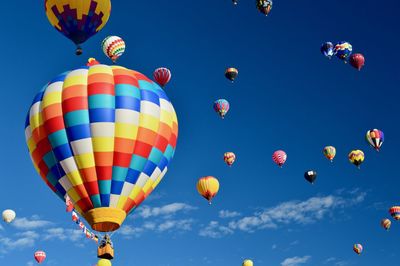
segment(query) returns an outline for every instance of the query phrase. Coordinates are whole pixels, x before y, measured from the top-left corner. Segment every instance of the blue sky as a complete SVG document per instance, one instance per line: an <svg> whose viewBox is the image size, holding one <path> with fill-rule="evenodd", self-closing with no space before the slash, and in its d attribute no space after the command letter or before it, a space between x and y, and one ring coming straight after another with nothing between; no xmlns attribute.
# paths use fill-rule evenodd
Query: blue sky
<svg viewBox="0 0 400 266"><path fill-rule="evenodd" d="M0 232L0 264L15 266L33 265L33 252L38 249L46 250L48 258L43 265L92 265L96 263L96 246L77 231L61 201L44 185L32 166L24 139L25 114L36 92L49 80L58 74L81 65L91 56L108 63L99 46L105 36L112 34L124 37L128 49L118 63L150 76L156 67L167 66L172 70L173 78L166 90L177 112L179 123L178 146L168 174L156 190L113 237L116 249L115 266L129 265L160 266L240 265L243 259L250 258L258 265L294 266L313 265L341 266L360 265L364 266L395 265L400 258L398 249L399 223L393 222L390 232L385 232L379 225L381 219L388 217L388 208L400 202L397 157L400 142L398 116L400 54L396 48L399 38L398 17L399 1L389 0L381 5L371 0L335 1L275 1L271 14L267 18L257 12L253 1L240 1L236 7L228 0L208 0L187 2L154 0L150 1L114 1L111 19L103 30L84 45L84 56L75 57L73 44L49 26L41 1L6 1L3 5L3 40L0 44L3 55L1 69L3 103L0 107L3 128L0 132L2 142L1 165L2 192L0 196L0 207L15 209L19 218L11 225L2 224ZM364 53L367 65L360 73L336 59L328 60L319 53L322 42L342 40L352 43L354 51ZM220 179L221 189L211 206L196 193L195 185L198 177L212 174ZM386 139L380 153L376 153L364 140L365 131L372 128L384 130ZM219 98L225 98L231 102L231 110L222 121L213 111L212 102ZM367 158L359 170L348 162L347 155L351 149L363 149ZM284 149L288 155L288 162L281 170L272 163L271 155L275 149ZM233 85L223 77L224 69L232 65L239 69L239 76ZM338 150L333 165L322 156L322 148L333 144ZM230 169L222 162L224 151L235 151L238 161ZM310 169L318 171L318 179L313 187L304 180L303 172ZM358 256L351 251L353 243L361 243L364 247L364 255Z"/></svg>

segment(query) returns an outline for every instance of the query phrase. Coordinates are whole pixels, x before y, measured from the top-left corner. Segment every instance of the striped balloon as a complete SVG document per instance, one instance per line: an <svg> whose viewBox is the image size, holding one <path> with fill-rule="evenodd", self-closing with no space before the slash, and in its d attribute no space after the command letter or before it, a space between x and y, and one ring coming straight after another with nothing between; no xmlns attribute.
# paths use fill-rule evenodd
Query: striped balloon
<svg viewBox="0 0 400 266"><path fill-rule="evenodd" d="M197 189L200 195L202 196L209 201L210 205L212 200L215 197L219 190L219 182L215 177L211 176L207 176L199 179L197 185Z"/></svg>
<svg viewBox="0 0 400 266"><path fill-rule="evenodd" d="M390 213L394 220L400 220L400 206L394 206L389 209L389 213Z"/></svg>
<svg viewBox="0 0 400 266"><path fill-rule="evenodd" d="M363 251L363 246L360 244L354 244L353 248L354 252L358 254L359 256Z"/></svg>
<svg viewBox="0 0 400 266"><path fill-rule="evenodd" d="M168 68L162 67L156 69L153 74L154 79L160 86L164 87L170 81L172 76L171 72Z"/></svg>
<svg viewBox="0 0 400 266"><path fill-rule="evenodd" d="M360 166L363 162L365 158L363 151L359 150L354 150L350 152L348 156L350 162L359 168L360 168Z"/></svg>
<svg viewBox="0 0 400 266"><path fill-rule="evenodd" d="M41 264L46 258L46 253L43 251L36 251L34 254L34 259L39 263L37 264Z"/></svg>
<svg viewBox="0 0 400 266"><path fill-rule="evenodd" d="M336 148L332 146L326 146L323 150L323 152L326 158L329 159L332 163L333 161L333 160L336 154Z"/></svg>
<svg viewBox="0 0 400 266"><path fill-rule="evenodd" d="M122 56L125 51L126 47L125 43L123 39L117 36L107 36L103 41L101 45L103 51L105 55L109 58L115 63L117 59L121 56Z"/></svg>
<svg viewBox="0 0 400 266"><path fill-rule="evenodd" d="M228 152L224 153L224 159L225 163L229 166L232 166L235 161L236 157L234 153L232 152Z"/></svg>
<svg viewBox="0 0 400 266"><path fill-rule="evenodd" d="M230 105L228 101L224 99L220 99L215 101L213 107L215 111L219 114L222 119L224 119L225 116L229 110L230 109Z"/></svg>
<svg viewBox="0 0 400 266"><path fill-rule="evenodd" d="M273 161L280 167L282 167L285 162L286 162L287 158L287 153L282 150L278 150L274 152L272 156Z"/></svg>
<svg viewBox="0 0 400 266"><path fill-rule="evenodd" d="M388 219L384 219L381 221L381 225L385 230L389 230L391 226L391 221Z"/></svg>
<svg viewBox="0 0 400 266"><path fill-rule="evenodd" d="M368 130L365 137L367 142L377 151L379 151L384 141L384 134L381 130L377 129L371 129L373 130Z"/></svg>
<svg viewBox="0 0 400 266"><path fill-rule="evenodd" d="M27 143L34 166L48 186L64 201L66 194L73 201L75 208L88 222L94 230L104 232L117 230L128 214L138 206L154 189L165 175L175 150L178 133L178 124L175 111L165 92L156 84L141 73L119 66L96 65L92 59L92 64L59 75L50 82L35 96L26 120L25 131Z"/></svg>

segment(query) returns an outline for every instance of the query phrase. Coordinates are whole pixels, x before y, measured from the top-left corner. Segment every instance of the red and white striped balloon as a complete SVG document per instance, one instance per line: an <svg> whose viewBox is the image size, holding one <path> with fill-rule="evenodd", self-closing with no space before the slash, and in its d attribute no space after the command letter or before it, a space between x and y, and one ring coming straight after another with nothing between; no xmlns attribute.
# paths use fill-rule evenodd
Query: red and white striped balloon
<svg viewBox="0 0 400 266"><path fill-rule="evenodd" d="M36 251L34 255L35 260L40 264L46 259L46 253L43 251Z"/></svg>
<svg viewBox="0 0 400 266"><path fill-rule="evenodd" d="M272 156L273 161L280 167L282 167L282 165L286 162L287 158L287 154L282 150L278 150L274 152Z"/></svg>
<svg viewBox="0 0 400 266"><path fill-rule="evenodd" d="M155 81L162 87L163 87L169 82L171 78L171 74L170 70L164 67L162 67L156 69L153 74Z"/></svg>

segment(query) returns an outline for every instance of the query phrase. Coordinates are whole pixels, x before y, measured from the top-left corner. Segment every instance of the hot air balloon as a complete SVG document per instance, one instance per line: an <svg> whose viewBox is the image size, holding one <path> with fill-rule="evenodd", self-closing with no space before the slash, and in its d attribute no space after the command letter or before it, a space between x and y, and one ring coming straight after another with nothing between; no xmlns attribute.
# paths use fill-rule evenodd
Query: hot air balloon
<svg viewBox="0 0 400 266"><path fill-rule="evenodd" d="M45 0L45 9L47 17L52 26L60 32L66 37L73 41L77 47L76 54L79 55L83 52L80 45L101 30L106 24L110 16L111 10L111 0L64 0L60 2L59 0Z"/></svg>
<svg viewBox="0 0 400 266"><path fill-rule="evenodd" d="M400 206L394 206L389 209L389 213L390 213L394 220L400 220Z"/></svg>
<svg viewBox="0 0 400 266"><path fill-rule="evenodd" d="M163 90L155 83L141 73L116 65L110 66L97 64L89 65L62 74L53 79L35 96L26 120L25 130L26 140L34 166L48 186L64 201L65 193L69 196L78 212L82 215L94 230L102 232L110 232L119 228L128 214L141 204L160 182L166 173L175 150L178 133L177 117L172 104Z"/></svg>
<svg viewBox="0 0 400 266"><path fill-rule="evenodd" d="M272 156L273 161L280 167L282 167L285 162L286 162L287 158L287 153L282 150L278 150L274 152Z"/></svg>
<svg viewBox="0 0 400 266"><path fill-rule="evenodd" d="M358 254L359 256L363 251L363 246L360 244L354 244L353 248L354 252Z"/></svg>
<svg viewBox="0 0 400 266"><path fill-rule="evenodd" d="M125 51L126 46L124 40L121 38L117 36L108 36L103 40L101 45L103 51L105 55L109 58L115 63L117 59L121 56L122 56Z"/></svg>
<svg viewBox="0 0 400 266"><path fill-rule="evenodd" d="M371 129L373 130L368 130L366 134L366 141L377 151L379 151L384 141L384 132L378 129Z"/></svg>
<svg viewBox="0 0 400 266"><path fill-rule="evenodd" d="M46 258L46 253L43 251L36 251L34 254L34 259L38 262L36 263L41 264Z"/></svg>
<svg viewBox="0 0 400 266"><path fill-rule="evenodd" d="M346 63L348 59L352 53L352 46L350 43L343 41L335 45L334 52L338 58L342 60Z"/></svg>
<svg viewBox="0 0 400 266"><path fill-rule="evenodd" d="M224 153L224 159L225 163L229 166L232 166L235 161L236 157L234 153L232 152L228 152Z"/></svg>
<svg viewBox="0 0 400 266"><path fill-rule="evenodd" d="M238 75L238 70L236 68L230 67L231 68L227 68L225 72L225 77L231 81L231 82L235 82L234 81Z"/></svg>
<svg viewBox="0 0 400 266"><path fill-rule="evenodd" d="M112 266L112 264L110 260L104 259L100 259L97 264L97 266Z"/></svg>
<svg viewBox="0 0 400 266"><path fill-rule="evenodd" d="M348 156L350 162L359 168L360 168L360 166L363 162L365 158L363 151L359 150L354 150L350 152Z"/></svg>
<svg viewBox="0 0 400 266"><path fill-rule="evenodd" d="M333 160L336 154L336 148L332 146L326 146L323 150L323 152L326 158L329 159L332 163L333 161Z"/></svg>
<svg viewBox="0 0 400 266"><path fill-rule="evenodd" d="M266 16L269 14L272 8L273 2L272 0L256 0L256 6L258 10Z"/></svg>
<svg viewBox="0 0 400 266"><path fill-rule="evenodd" d="M162 87L163 87L170 81L172 74L171 76L171 72L168 68L162 67L156 69L153 74L154 80Z"/></svg>
<svg viewBox="0 0 400 266"><path fill-rule="evenodd" d="M312 184L314 183L317 177L317 172L312 170L308 170L310 171L306 171L304 174L305 179Z"/></svg>
<svg viewBox="0 0 400 266"><path fill-rule="evenodd" d="M320 49L322 54L326 57L330 59L331 59L331 58L334 54L334 46L331 42L327 42L323 44Z"/></svg>
<svg viewBox="0 0 400 266"><path fill-rule="evenodd" d="M230 108L230 105L228 101L224 99L219 99L214 102L214 106L213 106L215 111L219 114L222 119L224 119L225 115L226 115Z"/></svg>
<svg viewBox="0 0 400 266"><path fill-rule="evenodd" d="M381 225L385 230L389 230L391 226L391 221L388 219L384 219L381 221Z"/></svg>
<svg viewBox="0 0 400 266"><path fill-rule="evenodd" d="M365 59L363 55L359 53L355 53L357 54L352 54L350 57L350 62L351 66L352 66L360 71L365 64Z"/></svg>
<svg viewBox="0 0 400 266"><path fill-rule="evenodd" d="M2 212L2 217L4 222L5 221L6 223L10 223L16 218L16 214L15 211L11 210L12 209L7 209Z"/></svg>
<svg viewBox="0 0 400 266"><path fill-rule="evenodd" d="M242 266L253 266L253 261L248 259L247 259L243 261Z"/></svg>
<svg viewBox="0 0 400 266"><path fill-rule="evenodd" d="M232 2L235 6L236 5L238 4L238 0L232 0Z"/></svg>
<svg viewBox="0 0 400 266"><path fill-rule="evenodd" d="M211 204L212 199L215 197L218 192L219 188L219 182L215 177L211 176L207 176L199 179L197 185L197 189L200 195L204 197L204 198L208 200L209 204Z"/></svg>

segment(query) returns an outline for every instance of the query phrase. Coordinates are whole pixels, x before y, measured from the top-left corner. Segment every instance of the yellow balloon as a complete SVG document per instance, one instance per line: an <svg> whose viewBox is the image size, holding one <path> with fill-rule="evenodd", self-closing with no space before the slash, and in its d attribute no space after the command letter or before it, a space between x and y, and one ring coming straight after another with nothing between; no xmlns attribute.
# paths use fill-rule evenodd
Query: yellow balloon
<svg viewBox="0 0 400 266"><path fill-rule="evenodd" d="M215 197L218 192L219 188L219 182L215 177L211 176L208 176L200 178L197 184L197 189L200 195L201 195L209 201L211 205L211 200Z"/></svg>
<svg viewBox="0 0 400 266"><path fill-rule="evenodd" d="M104 259L100 259L97 264L97 266L112 266L112 265L111 261Z"/></svg>
<svg viewBox="0 0 400 266"><path fill-rule="evenodd" d="M253 266L253 261L248 259L247 259L243 261L242 266Z"/></svg>

